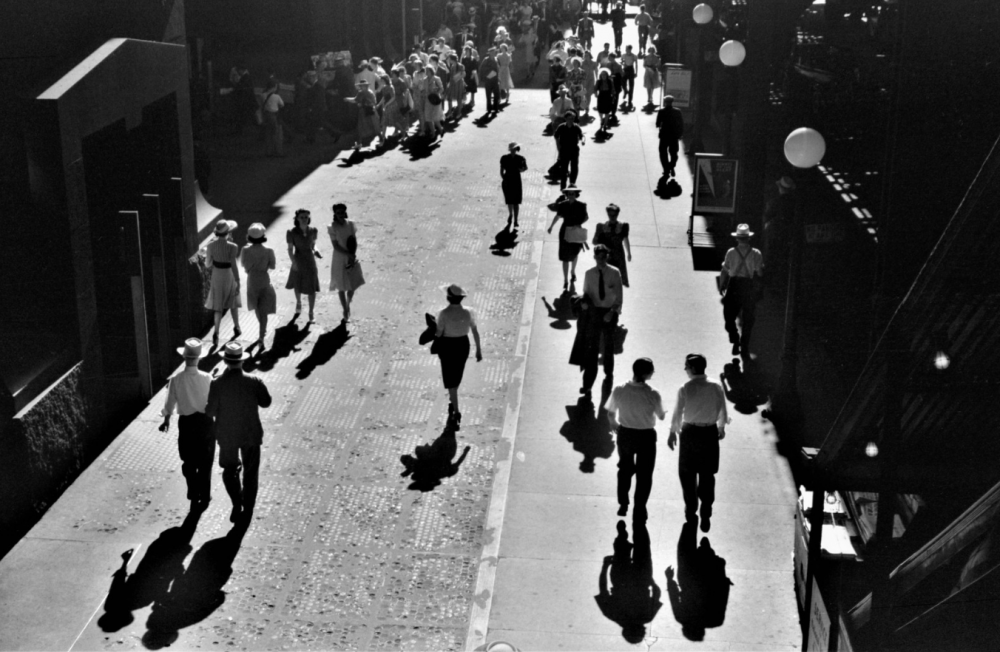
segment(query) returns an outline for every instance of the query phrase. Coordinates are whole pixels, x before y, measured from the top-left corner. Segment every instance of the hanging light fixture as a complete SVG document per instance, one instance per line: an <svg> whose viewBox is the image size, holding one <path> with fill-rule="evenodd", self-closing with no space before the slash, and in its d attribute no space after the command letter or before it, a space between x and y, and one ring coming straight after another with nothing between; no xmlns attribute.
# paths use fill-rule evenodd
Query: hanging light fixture
<svg viewBox="0 0 1000 652"><path fill-rule="evenodd" d="M817 165L822 159L826 150L826 144L821 134L810 128L804 127L792 131L786 138L784 145L784 153L787 160L794 166L800 168L809 168Z"/></svg>
<svg viewBox="0 0 1000 652"><path fill-rule="evenodd" d="M730 40L723 43L720 48L719 55L720 59L724 65L732 67L738 66L745 60L746 52L744 45L740 42L735 40Z"/></svg>
<svg viewBox="0 0 1000 652"><path fill-rule="evenodd" d="M703 25L709 23L713 18L714 13L712 9L709 5L702 3L694 7L693 12L693 18L696 24Z"/></svg>

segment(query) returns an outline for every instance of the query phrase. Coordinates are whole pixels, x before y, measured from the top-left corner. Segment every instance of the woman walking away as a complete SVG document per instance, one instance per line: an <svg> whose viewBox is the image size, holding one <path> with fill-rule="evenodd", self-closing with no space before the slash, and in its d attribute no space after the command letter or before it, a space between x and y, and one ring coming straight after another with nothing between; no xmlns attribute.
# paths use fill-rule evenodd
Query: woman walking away
<svg viewBox="0 0 1000 652"><path fill-rule="evenodd" d="M342 324L350 322L350 308L354 293L365 282L360 264L356 257L357 245L355 224L348 217L346 205L339 203L333 205L333 223L327 228L333 247L333 253L331 259L331 291L337 291L343 310Z"/></svg>
<svg viewBox="0 0 1000 652"><path fill-rule="evenodd" d="M310 211L303 209L298 209L295 215L295 226L286 233L286 241L288 245L288 253L292 263L286 289L293 289L296 297L296 304L295 315L299 315L302 309L301 294L307 294L309 307L309 322L314 321L315 296L320 287L317 268L315 246L318 235L317 229L309 226L311 222Z"/></svg>
<svg viewBox="0 0 1000 652"><path fill-rule="evenodd" d="M507 229L510 229L512 221L515 230L518 226L519 207L522 201L522 184L521 173L527 171L526 159L519 154L520 145L514 141L508 145L509 153L502 156L500 160L500 172L502 180L501 185L508 211Z"/></svg>
<svg viewBox="0 0 1000 652"><path fill-rule="evenodd" d="M247 274L247 309L255 312L259 325L259 330L257 343L259 350L263 351L268 315L276 314L276 294L270 280L269 271L276 268L275 252L269 247L263 246L266 241L265 228L261 223L254 223L249 227L247 240L249 244L241 252L241 262Z"/></svg>
<svg viewBox="0 0 1000 652"><path fill-rule="evenodd" d="M357 85L358 92L356 97L346 99L356 105L358 111L356 140L354 147L355 151L368 146L380 131L379 117L376 108L377 100L374 93L369 88L369 81L362 79Z"/></svg>
<svg viewBox="0 0 1000 652"><path fill-rule="evenodd" d="M237 227L236 222L223 219L216 223L214 234L217 238L206 247L206 265L212 269L212 276L208 296L205 305L207 309L214 311L214 323L213 348L218 346L221 320L226 310L231 311L234 327L234 339L242 334L239 324L238 308L242 305L239 290L240 283L237 263L240 253L240 247L231 240L232 231Z"/></svg>
<svg viewBox="0 0 1000 652"><path fill-rule="evenodd" d="M584 229L580 228L588 219L586 203L578 201L581 190L575 186L571 185L563 190L564 199L558 202L557 211L548 229L550 234L556 222L560 217L563 221L559 231L558 257L562 264L564 279L563 289L568 291L570 282L576 280L575 270L579 253L586 245L586 234ZM575 236L580 235L576 229L583 231L581 239ZM567 234L568 229L573 229L574 233Z"/></svg>
<svg viewBox="0 0 1000 652"><path fill-rule="evenodd" d="M461 415L458 398L458 389L461 383L470 350L469 334L470 329L475 342L477 363L482 360L481 343L474 312L470 309L465 308L460 304L467 293L460 287L453 284L447 288L447 298L449 305L437 316L437 327L434 346L441 363L443 384L449 393L449 414L447 428L453 430L460 430Z"/></svg>
<svg viewBox="0 0 1000 652"><path fill-rule="evenodd" d="M627 263L631 261L631 251L629 239L629 224L619 221L620 208L615 204L610 204L607 208L608 221L596 225L593 245L604 244L609 250L608 264L616 268L620 271L624 288L629 286L628 278Z"/></svg>

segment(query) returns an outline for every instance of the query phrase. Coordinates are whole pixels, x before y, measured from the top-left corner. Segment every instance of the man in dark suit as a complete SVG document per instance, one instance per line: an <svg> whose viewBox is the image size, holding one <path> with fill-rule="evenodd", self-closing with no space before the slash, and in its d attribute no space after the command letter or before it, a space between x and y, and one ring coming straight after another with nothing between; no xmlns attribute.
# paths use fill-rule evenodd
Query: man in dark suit
<svg viewBox="0 0 1000 652"><path fill-rule="evenodd" d="M482 61L479 68L479 76L480 82L483 86L486 93L486 105L487 113L495 113L499 110L500 100L499 75L499 67L496 58L497 47L490 47Z"/></svg>
<svg viewBox="0 0 1000 652"><path fill-rule="evenodd" d="M663 99L663 107L657 114L656 123L659 133L659 154L664 178L675 176L675 167L679 157L679 142L683 134L684 126L683 115L679 109L673 107L674 96L666 95Z"/></svg>
<svg viewBox="0 0 1000 652"><path fill-rule="evenodd" d="M242 367L244 361L248 356L239 342L233 341L223 347L226 370L220 377L214 380L210 386L206 413L214 422L215 435L219 448L219 463L223 470L224 485L233 503L230 519L234 523L251 515L255 504L258 487L258 478L263 431L258 409L270 407L272 399L264 383L257 377L244 374ZM240 476L241 467L243 472L242 487Z"/></svg>

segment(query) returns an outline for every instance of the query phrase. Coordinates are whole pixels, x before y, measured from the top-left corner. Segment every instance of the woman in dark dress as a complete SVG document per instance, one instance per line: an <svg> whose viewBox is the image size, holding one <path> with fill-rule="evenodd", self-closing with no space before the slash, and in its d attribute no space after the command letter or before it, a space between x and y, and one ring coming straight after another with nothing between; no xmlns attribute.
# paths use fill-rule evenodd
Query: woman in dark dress
<svg viewBox="0 0 1000 652"><path fill-rule="evenodd" d="M507 224L508 230L513 222L514 229L518 227L519 206L522 201L522 186L521 173L527 170L526 159L519 154L520 145L512 141L509 145L509 153L501 157L500 162L501 185L509 214Z"/></svg>
<svg viewBox="0 0 1000 652"><path fill-rule="evenodd" d="M550 234L557 220L563 220L559 233L559 244L558 257L562 264L564 279L563 289L568 290L570 281L576 281L575 270L578 256L581 250L587 246L585 239L581 242L571 242L566 239L566 232L568 227L579 227L588 220L587 208L585 203L578 201L580 190L575 186L571 185L563 190L564 199L559 201L555 216L547 230Z"/></svg>
<svg viewBox="0 0 1000 652"><path fill-rule="evenodd" d="M296 304L295 315L301 314L301 295L305 293L308 297L309 309L309 322L314 321L314 310L316 293L320 288L316 259L315 248L319 230L310 226L311 219L309 210L299 209L295 215L295 227L286 233L286 241L288 245L288 253L292 263L285 289L293 289L296 297Z"/></svg>
<svg viewBox="0 0 1000 652"><path fill-rule="evenodd" d="M470 101L467 106L471 109L475 106L475 100L479 82L478 75L478 70L480 62L478 54L475 48L467 45L463 49L463 57L461 62L464 67L465 73L465 92L470 95Z"/></svg>
<svg viewBox="0 0 1000 652"><path fill-rule="evenodd" d="M601 119L601 128L598 130L607 133L608 122L614 109L615 101L615 87L609 68L600 68L598 79L595 85L595 94L597 98L597 110Z"/></svg>
<svg viewBox="0 0 1000 652"><path fill-rule="evenodd" d="M629 287L627 267L626 263L631 261L631 251L629 239L629 224L617 220L621 209L615 204L610 204L607 208L608 222L596 224L594 237L592 243L595 245L602 244L608 247L609 251L608 264L617 268L621 272L623 286Z"/></svg>

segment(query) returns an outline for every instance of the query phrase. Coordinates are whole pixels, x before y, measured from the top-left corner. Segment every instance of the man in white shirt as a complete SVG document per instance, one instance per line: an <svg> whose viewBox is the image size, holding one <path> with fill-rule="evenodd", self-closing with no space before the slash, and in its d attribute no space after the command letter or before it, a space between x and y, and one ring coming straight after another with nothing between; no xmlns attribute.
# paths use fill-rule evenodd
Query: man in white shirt
<svg viewBox="0 0 1000 652"><path fill-rule="evenodd" d="M582 313L578 321L578 336L571 355L571 364L579 364L583 369L583 385L579 392L584 395L590 394L597 375L599 357L603 352L603 365L606 382L612 382L614 369L614 334L622 308L623 295L621 274L618 269L608 264L609 250L605 245L599 244L593 247L596 265L585 273L581 303Z"/></svg>
<svg viewBox="0 0 1000 652"><path fill-rule="evenodd" d="M685 361L685 370L690 380L679 389L671 426L671 432L668 438L668 447L673 451L680 436L679 467L679 476L685 503L685 516L690 523L698 517L700 499L701 528L704 533L709 531L713 505L715 497L715 475L719 467L719 441L725 437L725 427L729 422L724 391L720 385L708 379L704 373L708 362L701 354L688 354Z"/></svg>
<svg viewBox="0 0 1000 652"><path fill-rule="evenodd" d="M720 277L720 291L723 295L723 307L725 327L732 345L732 355L749 356L749 343L755 320L755 308L758 292L757 288L763 279L763 258L760 251L750 245L750 238L754 235L747 224L740 224L731 235L737 239L737 246L729 249L724 260ZM737 327L736 319L740 316L741 328Z"/></svg>
<svg viewBox="0 0 1000 652"><path fill-rule="evenodd" d="M642 56L646 53L646 47L653 19L651 15L647 13L645 5L639 5L639 13L635 19L635 25L637 25L639 45L639 55Z"/></svg>
<svg viewBox="0 0 1000 652"><path fill-rule="evenodd" d="M211 381L211 377L198 369L199 360L207 354L207 349L198 338L190 338L177 350L184 358L185 368L169 380L166 402L161 414L164 419L158 430L165 432L169 431L171 415L175 410L180 415L178 419L178 447L182 465L182 472L187 482L187 498L192 502L192 508L204 509L210 500L211 476L215 453L215 441L211 432L211 423L205 413Z"/></svg>
<svg viewBox="0 0 1000 652"><path fill-rule="evenodd" d="M625 384L615 387L605 404L610 426L616 433L617 447L619 459L617 492L619 505L618 516L627 515L632 475L636 476L633 517L642 522L647 517L646 505L651 490L652 476L655 465L657 436L654 428L656 419L664 420L666 414L659 392L647 384L654 371L653 361L648 358L639 358L633 364L633 379Z"/></svg>

